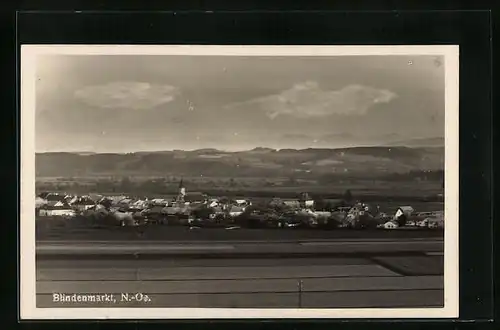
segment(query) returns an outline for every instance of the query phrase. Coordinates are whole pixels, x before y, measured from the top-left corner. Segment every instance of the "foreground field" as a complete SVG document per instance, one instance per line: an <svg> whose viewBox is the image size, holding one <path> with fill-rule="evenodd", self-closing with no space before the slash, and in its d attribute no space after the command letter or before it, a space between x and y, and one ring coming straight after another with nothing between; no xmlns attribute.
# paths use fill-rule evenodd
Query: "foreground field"
<svg viewBox="0 0 500 330"><path fill-rule="evenodd" d="M276 259L194 259L124 260L37 260L36 281L37 307L191 307L214 308L398 308L443 307L444 301L443 256L423 256L364 258L359 257L345 258L323 257ZM112 301L96 303L87 301L73 302L54 301L53 293L66 293L69 297L74 293L88 297L97 294L113 295Z"/></svg>

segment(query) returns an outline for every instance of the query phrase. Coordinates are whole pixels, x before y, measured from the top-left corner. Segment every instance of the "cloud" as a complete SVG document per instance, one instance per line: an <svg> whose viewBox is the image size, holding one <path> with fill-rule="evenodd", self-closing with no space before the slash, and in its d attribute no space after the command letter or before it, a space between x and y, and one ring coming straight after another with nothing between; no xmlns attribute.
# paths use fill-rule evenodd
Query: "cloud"
<svg viewBox="0 0 500 330"><path fill-rule="evenodd" d="M112 82L104 85L88 86L76 91L73 96L89 105L102 108L119 108L142 109L149 109L173 101L178 93L177 87L167 85L156 85L145 82Z"/></svg>
<svg viewBox="0 0 500 330"><path fill-rule="evenodd" d="M374 105L380 103L388 103L398 96L392 91L359 85L350 85L338 90L324 90L315 82L311 81L307 81L295 85L291 88L280 93L231 105L231 107L244 105L257 107L264 111L269 118L273 119L279 116L284 115L292 116L298 118L324 117L335 114L352 115L363 115Z"/></svg>

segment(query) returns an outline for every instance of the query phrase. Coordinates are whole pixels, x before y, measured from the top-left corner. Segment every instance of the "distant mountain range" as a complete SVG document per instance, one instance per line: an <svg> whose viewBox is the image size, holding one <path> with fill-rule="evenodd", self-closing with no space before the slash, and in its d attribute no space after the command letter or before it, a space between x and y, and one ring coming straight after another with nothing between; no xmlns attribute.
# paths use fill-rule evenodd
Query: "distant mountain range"
<svg viewBox="0 0 500 330"><path fill-rule="evenodd" d="M214 149L205 149L190 151L176 150L172 151L142 152L122 154L112 153L83 153L57 152L36 154L36 176L41 177L57 177L102 176L106 175L115 176L187 176L237 177L308 176L323 175L328 173L359 174L369 176L376 173L402 173L414 170L436 170L444 168L444 148L437 139L424 139L413 141L414 147L402 147L395 144L377 147L361 147L330 149L318 148L277 150L269 148L256 148L251 150L238 152L227 152Z"/></svg>
<svg viewBox="0 0 500 330"><path fill-rule="evenodd" d="M443 137L436 137L432 138L423 138L407 140L391 142L383 145L388 146L400 146L413 147L411 148L418 147L444 147L445 145L445 141Z"/></svg>

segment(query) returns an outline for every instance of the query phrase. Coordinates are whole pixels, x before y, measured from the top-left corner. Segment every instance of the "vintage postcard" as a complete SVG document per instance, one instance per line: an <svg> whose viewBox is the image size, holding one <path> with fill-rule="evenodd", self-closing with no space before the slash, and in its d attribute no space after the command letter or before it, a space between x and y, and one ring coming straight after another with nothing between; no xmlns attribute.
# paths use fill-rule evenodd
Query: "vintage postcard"
<svg viewBox="0 0 500 330"><path fill-rule="evenodd" d="M290 318L458 318L458 79L458 46L185 46L23 45L21 52L21 119L20 310L22 319L173 319Z"/></svg>

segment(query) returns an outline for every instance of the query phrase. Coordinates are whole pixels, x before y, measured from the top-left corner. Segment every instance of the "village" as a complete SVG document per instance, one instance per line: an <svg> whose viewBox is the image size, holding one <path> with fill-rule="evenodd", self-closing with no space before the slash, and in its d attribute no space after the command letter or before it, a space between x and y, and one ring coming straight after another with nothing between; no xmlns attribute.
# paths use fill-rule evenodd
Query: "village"
<svg viewBox="0 0 500 330"><path fill-rule="evenodd" d="M319 228L327 229L342 228L365 229L422 229L429 228L440 229L444 228L444 211L426 212L419 212L409 205L400 205L394 214L385 213L378 205L369 205L358 200L353 200L349 197L332 202L327 202L311 198L308 193L301 193L298 199L286 199L274 198L264 201L245 198L212 197L200 192L188 192L181 179L177 196L171 199L162 198L132 197L123 195L115 196L105 196L94 194L76 196L60 193L43 192L37 196L35 210L38 219L61 218L76 218L83 219L93 224L114 226L167 225L183 225L192 228L215 227L223 227L227 229L250 228Z"/></svg>

